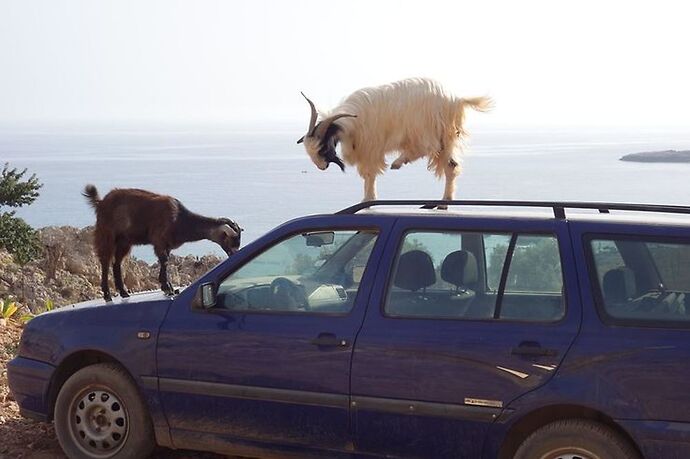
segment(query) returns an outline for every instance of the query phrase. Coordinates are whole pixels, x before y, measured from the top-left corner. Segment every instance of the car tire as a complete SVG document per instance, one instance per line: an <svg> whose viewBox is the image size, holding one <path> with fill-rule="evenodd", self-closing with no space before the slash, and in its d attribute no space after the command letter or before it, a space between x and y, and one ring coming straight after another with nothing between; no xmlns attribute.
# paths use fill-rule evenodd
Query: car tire
<svg viewBox="0 0 690 459"><path fill-rule="evenodd" d="M554 422L546 425L533 432L520 446L513 459L639 459L640 457L634 446L619 434L603 424L588 420L571 419Z"/></svg>
<svg viewBox="0 0 690 459"><path fill-rule="evenodd" d="M82 368L67 379L58 394L55 407L55 429L60 444L67 457L74 459L108 459L145 458L150 455L155 445L151 420L141 396L134 382L127 372L117 365L110 363L101 363Z"/></svg>

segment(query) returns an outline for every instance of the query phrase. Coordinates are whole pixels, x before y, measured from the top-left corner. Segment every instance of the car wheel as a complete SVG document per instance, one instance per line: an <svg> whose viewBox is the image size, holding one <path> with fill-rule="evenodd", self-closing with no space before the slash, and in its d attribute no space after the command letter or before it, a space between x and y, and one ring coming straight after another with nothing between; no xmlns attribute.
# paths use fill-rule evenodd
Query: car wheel
<svg viewBox="0 0 690 459"><path fill-rule="evenodd" d="M141 396L130 376L119 366L109 363L102 363L89 366L77 371L64 383L57 397L55 408L55 427L59 443L69 458L99 459L144 458L149 456L155 444L151 421Z"/></svg>
<svg viewBox="0 0 690 459"><path fill-rule="evenodd" d="M551 423L533 432L519 447L514 457L516 459L639 459L639 455L635 448L623 437L603 424L587 420L570 419Z"/></svg>

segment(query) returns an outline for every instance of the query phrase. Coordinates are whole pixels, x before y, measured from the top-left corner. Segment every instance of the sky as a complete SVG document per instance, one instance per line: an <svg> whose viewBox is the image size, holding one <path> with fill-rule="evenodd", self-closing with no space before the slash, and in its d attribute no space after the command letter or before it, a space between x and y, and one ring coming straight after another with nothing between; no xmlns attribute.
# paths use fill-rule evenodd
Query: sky
<svg viewBox="0 0 690 459"><path fill-rule="evenodd" d="M415 76L433 77L459 96L490 95L497 101L494 113L473 117L477 125L500 126L544 125L567 126L688 126L690 101L690 41L687 30L690 6L686 2L548 1L346 1L76 0L0 0L0 123L27 122L221 123L252 122L268 125L290 122L307 124L310 110L298 92L303 91L325 111L355 89Z"/></svg>

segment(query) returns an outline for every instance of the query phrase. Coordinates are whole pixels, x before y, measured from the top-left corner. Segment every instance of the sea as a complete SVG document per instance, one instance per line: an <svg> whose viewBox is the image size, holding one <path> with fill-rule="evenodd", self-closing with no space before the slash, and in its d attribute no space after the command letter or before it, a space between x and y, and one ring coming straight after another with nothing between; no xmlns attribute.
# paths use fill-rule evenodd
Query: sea
<svg viewBox="0 0 690 459"><path fill-rule="evenodd" d="M95 223L95 215L80 193L86 184L94 184L103 196L112 188L141 188L178 197L190 210L206 215L233 218L244 228L243 246L291 218L312 214L331 213L360 201L363 195L362 181L352 166L344 173L334 164L326 172L316 169L297 140L303 133L303 126L288 124L269 128L253 126L78 126L0 126L0 163L34 172L43 185L38 198L32 205L17 209L17 214L36 228L57 225L87 226ZM690 205L690 163L641 163L620 161L620 157L629 153L666 150L690 150L690 125L686 128L577 128L495 127L474 129L464 149L461 175L458 179L457 199L563 200L654 203ZM397 170L388 170L378 181L379 199L441 199L444 183L428 171L422 160ZM179 255L224 254L214 243L203 241L185 244L174 252ZM151 247L137 247L133 255L151 262L155 258Z"/></svg>

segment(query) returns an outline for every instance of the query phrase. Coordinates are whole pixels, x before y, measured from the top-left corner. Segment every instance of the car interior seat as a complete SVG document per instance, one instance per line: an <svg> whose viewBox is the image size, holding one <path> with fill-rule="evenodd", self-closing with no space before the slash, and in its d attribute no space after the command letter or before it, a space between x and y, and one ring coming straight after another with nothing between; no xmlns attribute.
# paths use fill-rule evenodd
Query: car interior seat
<svg viewBox="0 0 690 459"><path fill-rule="evenodd" d="M389 298L388 312L395 314L408 315L423 315L426 313L425 306L427 302L426 289L436 283L436 274L431 256L427 253L421 250L412 250L401 255L399 259L396 274L394 280L394 286L400 289L409 291L404 295L392 295Z"/></svg>

